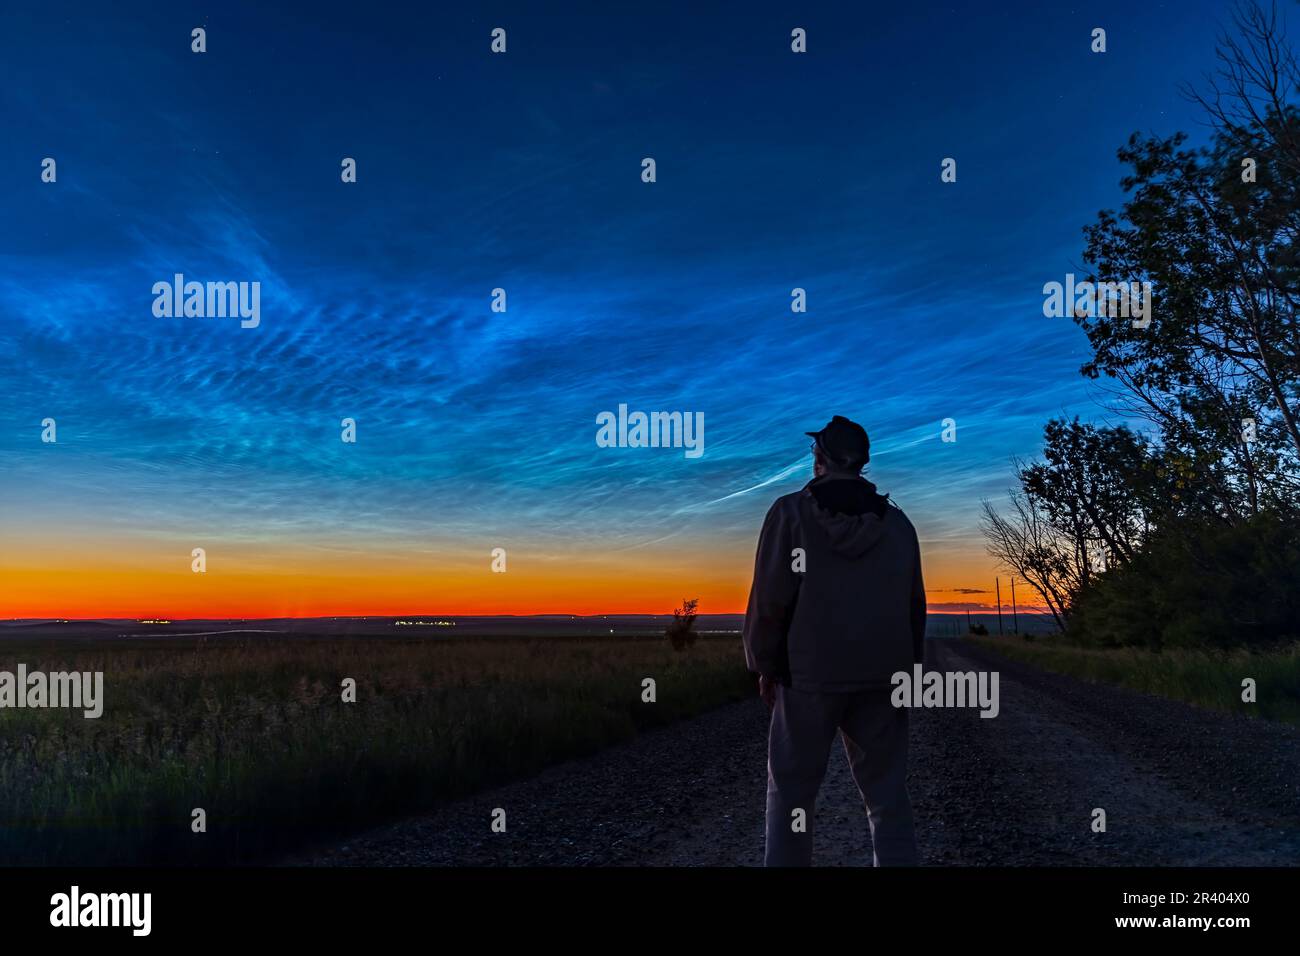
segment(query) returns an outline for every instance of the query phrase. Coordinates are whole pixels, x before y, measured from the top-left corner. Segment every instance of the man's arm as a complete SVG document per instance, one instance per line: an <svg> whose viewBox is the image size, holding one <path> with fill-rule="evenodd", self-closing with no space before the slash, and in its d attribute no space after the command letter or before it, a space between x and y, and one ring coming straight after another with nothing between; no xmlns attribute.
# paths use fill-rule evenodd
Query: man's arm
<svg viewBox="0 0 1300 956"><path fill-rule="evenodd" d="M792 568L790 531L778 504L774 504L767 515L760 533L752 585L744 624L743 639L748 670L767 678L780 681L788 679L788 660L785 644L799 589L799 576Z"/></svg>
<svg viewBox="0 0 1300 956"><path fill-rule="evenodd" d="M911 594L911 628L915 663L923 663L925 648L924 644L927 613L927 602L922 572L919 540L915 549L912 589Z"/></svg>

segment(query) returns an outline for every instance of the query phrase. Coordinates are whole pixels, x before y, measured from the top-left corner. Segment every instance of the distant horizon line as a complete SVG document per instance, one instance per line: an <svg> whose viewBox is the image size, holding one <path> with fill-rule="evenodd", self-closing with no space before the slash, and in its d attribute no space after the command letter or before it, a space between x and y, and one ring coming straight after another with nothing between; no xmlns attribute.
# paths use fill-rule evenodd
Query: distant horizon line
<svg viewBox="0 0 1300 956"><path fill-rule="evenodd" d="M660 612L623 612L587 614L543 612L528 614L508 614L407 613L391 614L235 617L87 617L71 618L49 617L21 617L0 619L5 624L42 623L130 623L162 625L184 623L225 622L395 620L407 618L477 619L482 620L523 619L567 619L582 620L624 618L672 618L672 613ZM998 607L985 609L929 611L927 615L938 617L974 615L998 615ZM722 617L743 618L746 612L703 612L696 616L700 618L715 618ZM1021 607L1017 613L1029 615L1050 615L1046 609ZM1003 614L1013 614L1009 605L1001 609Z"/></svg>

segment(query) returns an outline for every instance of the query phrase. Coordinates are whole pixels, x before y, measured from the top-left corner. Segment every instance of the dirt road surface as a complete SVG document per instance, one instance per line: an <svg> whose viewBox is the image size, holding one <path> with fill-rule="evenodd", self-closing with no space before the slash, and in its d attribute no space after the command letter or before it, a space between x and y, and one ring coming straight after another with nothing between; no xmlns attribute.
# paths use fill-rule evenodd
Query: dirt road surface
<svg viewBox="0 0 1300 956"><path fill-rule="evenodd" d="M1000 673L1000 714L983 720L976 709L913 709L909 780L923 865L1191 865L1300 865L1300 731L1295 727L1222 715L1170 701L1044 672L965 645L933 641L926 669L951 670L992 669ZM767 711L756 697L641 736L590 758L554 766L541 774L296 857L290 863L315 865L481 866L508 865L758 866L762 864ZM862 804L837 742L813 820L816 865L871 865L871 840ZM506 810L506 833L492 833L489 824L495 807ZM1106 833L1092 832L1093 808L1106 810Z"/></svg>

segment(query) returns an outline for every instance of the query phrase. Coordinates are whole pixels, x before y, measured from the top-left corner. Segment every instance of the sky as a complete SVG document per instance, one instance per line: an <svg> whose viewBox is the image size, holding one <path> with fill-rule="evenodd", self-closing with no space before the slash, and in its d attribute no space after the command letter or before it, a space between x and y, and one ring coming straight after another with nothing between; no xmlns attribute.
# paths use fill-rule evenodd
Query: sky
<svg viewBox="0 0 1300 956"><path fill-rule="evenodd" d="M1060 415L1111 422L1102 391L1079 375L1087 341L1070 320L1043 317L1043 284L1084 272L1082 228L1123 201L1116 150L1133 131L1202 134L1202 117L1179 91L1209 71L1227 3L917 3L888 5L692 4L421 5L316 3L294 15L260 3L8 4L0 16L0 617L260 617L380 614L665 613L690 596L712 614L744 610L759 526L770 503L812 477L806 433L840 413L865 425L873 443L868 476L910 516L920 536L931 611L988 607L996 571L978 532L981 499L1000 499L1012 483L1012 459L1036 454L1045 420ZM598 446L596 417L619 408L703 414L705 451ZM181 272L189 282L260 282L259 325L221 317L155 316L153 287ZM807 54L790 51L793 28L807 30ZM1106 29L1107 52L1091 53L1093 27ZM206 29L206 53L191 52L193 27ZM792 289L806 290L807 312L791 312ZM506 30L506 53L491 53L493 28ZM941 162L956 159L957 182L941 182ZM356 182L341 181L342 159L356 159ZM192 572L193 548L205 549L206 572ZM656 182L641 181L644 158L655 159ZM42 182L44 158L56 159L56 181ZM343 418L355 420L355 443L341 440ZM495 548L505 550L506 573L492 571Z"/></svg>

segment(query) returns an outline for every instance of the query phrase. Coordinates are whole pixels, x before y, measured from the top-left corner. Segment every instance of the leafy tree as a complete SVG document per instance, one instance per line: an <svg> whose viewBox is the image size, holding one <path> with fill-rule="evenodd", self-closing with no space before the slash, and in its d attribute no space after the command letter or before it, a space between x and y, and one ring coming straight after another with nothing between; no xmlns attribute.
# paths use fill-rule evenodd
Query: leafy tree
<svg viewBox="0 0 1300 956"><path fill-rule="evenodd" d="M1103 574L1078 595L1070 623L1071 636L1082 643L1105 646L1143 646L1157 650L1168 647L1253 645L1300 640L1300 538L1294 526L1275 515L1262 515L1239 525L1198 523L1180 526L1177 534L1157 534L1129 565Z"/></svg>
<svg viewBox="0 0 1300 956"><path fill-rule="evenodd" d="M1089 338L1094 353L1083 374L1117 380L1125 409L1148 418L1195 482L1207 491L1217 517L1238 524L1266 509L1293 505L1300 493L1300 245L1300 113L1291 99L1300 88L1300 70L1273 13L1252 3L1240 8L1235 21L1239 36L1225 36L1219 44L1220 71L1208 94L1188 93L1204 105L1212 127L1210 144L1188 149L1185 134L1163 137L1134 135L1118 155L1132 170L1122 185L1132 196L1120 213L1104 209L1085 233L1093 282L1150 281L1156 290L1153 322L1145 329L1103 314L1074 316ZM1253 441L1242 439L1247 418L1255 422Z"/></svg>
<svg viewBox="0 0 1300 956"><path fill-rule="evenodd" d="M1020 468L1018 474L1025 493L1036 499L1055 528L1072 541L1080 559L1079 579L1086 582L1099 557L1104 568L1128 563L1160 514L1170 509L1170 495L1182 490L1178 480L1169 480L1146 441L1126 427L1096 427L1076 420L1053 419L1044 428L1044 461Z"/></svg>
<svg viewBox="0 0 1300 956"><path fill-rule="evenodd" d="M1054 419L1045 426L1043 460L1016 467L1019 484L1004 515L986 503L983 526L990 553L1034 587L1071 635L1091 643L1165 645L1252 643L1297 636L1300 607L1300 112L1300 69L1275 12L1250 1L1237 9L1235 34L1220 38L1218 73L1207 93L1188 93L1205 108L1212 129L1206 146L1189 149L1186 136L1133 136L1118 155L1131 170L1121 183L1131 197L1118 212L1105 209L1085 232L1090 282L1102 285L1150 282L1156 292L1151 324L1139 328L1105 308L1074 313L1094 352L1081 371L1094 380L1112 382L1115 410L1152 426L1150 434Z"/></svg>

